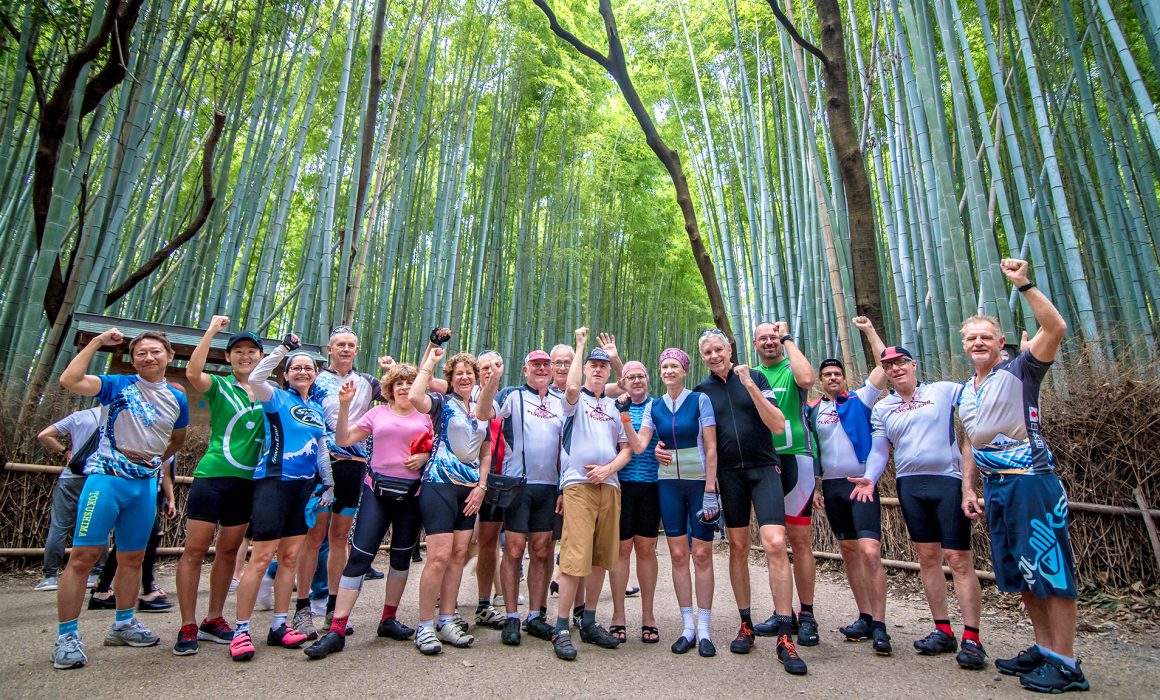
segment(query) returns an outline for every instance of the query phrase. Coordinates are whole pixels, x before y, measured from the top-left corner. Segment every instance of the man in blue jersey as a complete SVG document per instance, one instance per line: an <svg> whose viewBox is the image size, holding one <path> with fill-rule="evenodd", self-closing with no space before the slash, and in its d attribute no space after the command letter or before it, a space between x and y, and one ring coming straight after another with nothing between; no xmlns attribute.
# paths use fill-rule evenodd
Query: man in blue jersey
<svg viewBox="0 0 1160 700"><path fill-rule="evenodd" d="M974 364L975 374L965 383L958 412L969 441L963 448L963 510L970 519L984 515L974 488L976 470L983 473L986 514L997 584L1002 591L1020 594L1034 629L1035 644L1011 658L994 661L1001 673L1020 676L1023 687L1040 692L1056 693L1090 688L1074 653L1077 593L1068 529L1068 500L1056 471L1053 456L1042 436L1039 397L1040 385L1055 358L1066 331L1064 319L1044 294L1028 280L1028 262L1009 258L1000 262L1003 272L1030 307L1040 328L1025 349L1012 359L1001 359L1005 339L995 318L984 316L969 317L961 327L964 349Z"/></svg>
<svg viewBox="0 0 1160 700"><path fill-rule="evenodd" d="M143 647L158 644L159 637L135 619L136 590L141 580L141 566L156 516L158 477L169 503L168 517L175 516L172 479L168 471L160 469L163 462L176 453L184 442L189 418L186 395L166 382L165 371L174 354L165 334L147 330L129 343L129 353L136 375L93 375L86 372L100 346L118 347L125 339L120 331L112 327L91 340L66 367L59 380L62 387L76 395L96 397L101 404L100 425L101 435L95 452L86 461L84 471L88 475L81 496L72 553L58 587L58 632L53 659L55 669L81 668L87 661L76 625L89 573L105 547L110 530L115 532L118 568L114 584L117 608L114 626L105 636L104 645Z"/></svg>

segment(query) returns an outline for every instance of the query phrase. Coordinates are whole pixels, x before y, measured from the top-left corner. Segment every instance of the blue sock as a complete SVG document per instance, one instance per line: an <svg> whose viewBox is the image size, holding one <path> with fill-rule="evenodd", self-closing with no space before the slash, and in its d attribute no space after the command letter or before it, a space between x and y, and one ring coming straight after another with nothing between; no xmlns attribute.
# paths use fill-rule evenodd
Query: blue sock
<svg viewBox="0 0 1160 700"><path fill-rule="evenodd" d="M126 609L117 609L115 615L114 628L121 628L128 627L134 619L134 608L130 608Z"/></svg>
<svg viewBox="0 0 1160 700"><path fill-rule="evenodd" d="M513 613L506 613L505 615L505 619L519 619L519 615L518 611Z"/></svg>
<svg viewBox="0 0 1160 700"><path fill-rule="evenodd" d="M529 620L535 619L541 616L541 612L538 610L534 611L529 611L527 618Z"/></svg>
<svg viewBox="0 0 1160 700"><path fill-rule="evenodd" d="M1037 644L1039 651L1045 656L1056 659L1072 670L1076 670L1076 659L1072 657L1066 657L1042 645Z"/></svg>
<svg viewBox="0 0 1160 700"><path fill-rule="evenodd" d="M78 633L78 618L73 619L65 622L58 622L58 635L62 636L71 633Z"/></svg>
<svg viewBox="0 0 1160 700"><path fill-rule="evenodd" d="M454 619L454 615L444 615L440 614L439 617L438 627L441 628L446 624L450 622Z"/></svg>

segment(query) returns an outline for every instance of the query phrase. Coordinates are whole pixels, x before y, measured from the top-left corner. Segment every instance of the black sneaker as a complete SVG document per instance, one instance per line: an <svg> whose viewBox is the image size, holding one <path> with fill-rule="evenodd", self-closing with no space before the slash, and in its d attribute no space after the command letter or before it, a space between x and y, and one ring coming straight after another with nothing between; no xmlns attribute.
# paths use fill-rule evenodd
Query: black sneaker
<svg viewBox="0 0 1160 700"><path fill-rule="evenodd" d="M596 645L606 649L613 649L618 647L622 643L620 639L612 635L597 622L587 626L580 627L580 637L583 642Z"/></svg>
<svg viewBox="0 0 1160 700"><path fill-rule="evenodd" d="M546 622L542 615L535 618L531 618L526 621L525 628L529 635L547 641L551 641L554 627Z"/></svg>
<svg viewBox="0 0 1160 700"><path fill-rule="evenodd" d="M1025 650L1021 650L1015 657L1003 659L995 659L994 665L1003 675L1020 676L1029 673L1037 668L1044 658L1037 645L1033 644Z"/></svg>
<svg viewBox="0 0 1160 700"><path fill-rule="evenodd" d="M768 617L765 621L757 623L753 625L753 635L765 637L777 637L777 631L776 612Z"/></svg>
<svg viewBox="0 0 1160 700"><path fill-rule="evenodd" d="M986 665L987 654L981 644L972 640L966 639L962 641L960 650L956 657L956 661L961 668L969 670L978 670L983 669Z"/></svg>
<svg viewBox="0 0 1160 700"><path fill-rule="evenodd" d="M682 635L671 645L671 651L675 654L684 654L694 647L694 641Z"/></svg>
<svg viewBox="0 0 1160 700"><path fill-rule="evenodd" d="M267 641L267 646L277 646L289 649L296 649L302 646L307 640L306 635L293 628L289 627L284 623L277 629L272 629L268 632Z"/></svg>
<svg viewBox="0 0 1160 700"><path fill-rule="evenodd" d="M755 642L753 629L748 624L743 622L740 627L736 637L730 644L730 652L738 654L747 654L754 646Z"/></svg>
<svg viewBox="0 0 1160 700"><path fill-rule="evenodd" d="M555 630L551 639L556 657L562 660L572 661L576 659L577 655L577 651L571 640L570 631L566 630Z"/></svg>
<svg viewBox="0 0 1160 700"><path fill-rule="evenodd" d="M847 641L854 642L867 640L872 638L872 626L863 618L860 617L853 622L840 628L839 632L845 636Z"/></svg>
<svg viewBox="0 0 1160 700"><path fill-rule="evenodd" d="M871 630L871 635L874 652L878 655L883 656L890 656L892 653L892 646L890 640L891 639L885 627L876 627Z"/></svg>
<svg viewBox="0 0 1160 700"><path fill-rule="evenodd" d="M937 629L928 634L925 638L913 642L914 648L922 655L936 655L946 653L952 653L956 651L958 647L956 638Z"/></svg>
<svg viewBox="0 0 1160 700"><path fill-rule="evenodd" d="M414 634L414 629L400 622L395 617L380 621L377 630L377 636L402 641L410 639Z"/></svg>
<svg viewBox="0 0 1160 700"><path fill-rule="evenodd" d="M819 632L818 625L815 618L810 614L803 614L799 619L799 625L797 633L798 643L804 646L816 646L819 642Z"/></svg>
<svg viewBox="0 0 1160 700"><path fill-rule="evenodd" d="M698 644L698 654L702 657L708 658L716 655L716 647L710 639L706 638L702 638Z"/></svg>
<svg viewBox="0 0 1160 700"><path fill-rule="evenodd" d="M364 575L364 580L380 580L385 578L385 574L381 571L371 567Z"/></svg>
<svg viewBox="0 0 1160 700"><path fill-rule="evenodd" d="M213 642L219 644L227 644L233 639L234 631L225 620L224 618L219 617L212 620L206 619L202 622L198 629L198 639Z"/></svg>
<svg viewBox="0 0 1160 700"><path fill-rule="evenodd" d="M1078 661L1074 670L1067 667L1060 661L1044 656L1038 666L1033 670L1023 675L1020 680L1023 687L1036 692L1049 693L1055 694L1075 690L1087 691L1089 686Z"/></svg>
<svg viewBox="0 0 1160 700"><path fill-rule="evenodd" d="M332 653L342 651L345 645L345 636L341 635L336 632L330 631L322 636L310 646L304 649L306 656L312 659L322 659Z"/></svg>
<svg viewBox="0 0 1160 700"><path fill-rule="evenodd" d="M806 663L802 660L798 654L790 636L788 635L783 635L778 638L776 650L777 657L780 662L788 673L795 675L805 675L808 669Z"/></svg>
<svg viewBox="0 0 1160 700"><path fill-rule="evenodd" d="M517 646L520 644L520 620L516 617L510 617L505 619L502 629L501 640L504 645Z"/></svg>
<svg viewBox="0 0 1160 700"><path fill-rule="evenodd" d="M182 626L179 632L178 638L173 648L173 655L192 655L197 653L199 649L198 640L198 630L196 625L189 624Z"/></svg>

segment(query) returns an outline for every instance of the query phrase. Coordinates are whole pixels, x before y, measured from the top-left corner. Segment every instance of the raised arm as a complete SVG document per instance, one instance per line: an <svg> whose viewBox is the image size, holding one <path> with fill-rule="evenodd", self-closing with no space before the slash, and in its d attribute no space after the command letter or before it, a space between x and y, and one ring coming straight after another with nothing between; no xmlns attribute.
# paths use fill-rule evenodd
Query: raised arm
<svg viewBox="0 0 1160 700"><path fill-rule="evenodd" d="M212 383L210 376L203 371L213 339L217 334L229 325L230 320L227 316L213 315L208 327L192 353L188 362L185 372L186 379L194 389L203 394L210 389Z"/></svg>
<svg viewBox="0 0 1160 700"><path fill-rule="evenodd" d="M429 337L429 343L425 348L418 367L422 367L428 356L434 348L442 348L452 337L452 333L450 329L445 327L433 328ZM447 393L449 385L446 380L441 378L432 376L429 381L428 390L440 394Z"/></svg>
<svg viewBox="0 0 1160 700"><path fill-rule="evenodd" d="M268 382L269 375L279 366L290 351L298 346L298 337L292 334L287 334L282 343L259 361L252 371L249 377L249 384L254 396L258 401L265 402L272 398L276 387Z"/></svg>
<svg viewBox="0 0 1160 700"><path fill-rule="evenodd" d="M336 419L335 442L339 447L348 447L362 442L370 435L370 431L358 427L349 425L349 411L350 403L357 391L353 382L347 381L340 387L338 398L338 411Z"/></svg>
<svg viewBox="0 0 1160 700"><path fill-rule="evenodd" d="M886 388L886 376L885 371L882 367L880 358L885 346L871 320L863 315L853 318L853 323L862 333L871 347L872 359L875 365L866 381L881 391Z"/></svg>
<svg viewBox="0 0 1160 700"><path fill-rule="evenodd" d="M491 420L494 416L494 400L497 394L499 385L501 378L499 372L493 372L486 383L482 385L476 409L476 415L479 420Z"/></svg>
<svg viewBox="0 0 1160 700"><path fill-rule="evenodd" d="M610 363L613 376L618 377L616 382L606 384L604 393L607 395L614 395L627 388L622 384L623 378L623 361L619 354L614 335L607 333L602 333L597 337L598 345L607 352L610 358Z"/></svg>
<svg viewBox="0 0 1160 700"><path fill-rule="evenodd" d="M797 386L807 390L813 387L815 380L815 373L811 364L798 347L793 337L789 334L788 322L780 321L774 324L776 331L779 335L784 351L789 360L790 368Z"/></svg>
<svg viewBox="0 0 1160 700"><path fill-rule="evenodd" d="M776 401L771 392L767 392L757 385L752 376L748 365L737 365L734 370L757 410L762 421L773 434L782 435L785 431L785 416L772 401Z"/></svg>
<svg viewBox="0 0 1160 700"><path fill-rule="evenodd" d="M579 399L583 376L582 370L589 331L585 326L575 330L575 343L574 354L567 378L567 388L565 394L565 399L570 405L575 405Z"/></svg>
<svg viewBox="0 0 1160 700"><path fill-rule="evenodd" d="M1004 274L1016 289L1022 293L1024 299L1031 308L1039 327L1028 348L1035 359L1046 363L1054 361L1067 328L1066 323L1058 310L1044 294L1028 280L1028 261L1016 259L1003 259L1000 264Z"/></svg>
<svg viewBox="0 0 1160 700"><path fill-rule="evenodd" d="M419 369L416 377L409 390L409 398L414 408L422 413L428 413L431 409L431 400L427 393L434 369L445 356L445 352L442 347L436 345L425 354L422 365Z"/></svg>
<svg viewBox="0 0 1160 700"><path fill-rule="evenodd" d="M101 380L99 376L86 373L88 368L98 349L103 346L117 347L125 340L123 334L115 328L110 328L94 338L72 359L60 376L59 383L64 389L78 395L91 397L99 395L101 388Z"/></svg>

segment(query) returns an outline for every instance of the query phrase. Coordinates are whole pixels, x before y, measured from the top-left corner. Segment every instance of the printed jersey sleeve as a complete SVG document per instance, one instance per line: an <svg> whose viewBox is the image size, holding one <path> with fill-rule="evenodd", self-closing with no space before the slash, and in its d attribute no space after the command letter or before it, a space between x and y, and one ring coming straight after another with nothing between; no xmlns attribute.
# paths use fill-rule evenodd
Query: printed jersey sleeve
<svg viewBox="0 0 1160 700"><path fill-rule="evenodd" d="M277 413L284 404L285 400L283 389L275 388L271 385L272 392L270 398L261 402L265 413Z"/></svg>
<svg viewBox="0 0 1160 700"><path fill-rule="evenodd" d="M445 397L443 394L428 391L427 396L430 400L431 404L427 414L433 421L440 415L444 405Z"/></svg>
<svg viewBox="0 0 1160 700"><path fill-rule="evenodd" d="M956 406L961 396L964 385L960 383L942 381L934 383L934 386L944 393L952 406Z"/></svg>
<svg viewBox="0 0 1160 700"><path fill-rule="evenodd" d="M707 395L703 393L696 393L693 395L697 398L698 404L698 418L701 429L708 427L715 426L716 423L714 410L711 401Z"/></svg>
<svg viewBox="0 0 1160 700"><path fill-rule="evenodd" d="M1026 383L1030 383L1038 387L1053 363L1049 362L1044 362L1034 357L1028 349L1006 364L1005 369L1014 374Z"/></svg>
<svg viewBox="0 0 1160 700"><path fill-rule="evenodd" d="M570 404L563 395L561 398L562 413L564 417L572 417L576 415L579 406L583 398L578 396L576 403Z"/></svg>
<svg viewBox="0 0 1160 700"><path fill-rule="evenodd" d="M857 397L867 408L872 407L884 392L868 382L854 392Z"/></svg>
<svg viewBox="0 0 1160 700"><path fill-rule="evenodd" d="M507 419L511 417L515 409L513 407L516 402L518 387L508 387L501 390L493 401L493 412L496 417Z"/></svg>
<svg viewBox="0 0 1160 700"><path fill-rule="evenodd" d="M189 408L188 401L185 392L170 385L170 391L173 394L178 405L179 412L177 418L174 423L173 429L182 429L188 427L189 423Z"/></svg>
<svg viewBox="0 0 1160 700"><path fill-rule="evenodd" d="M387 399L382 395L382 387L379 379L372 375L364 373L363 375L371 387L371 402L382 402Z"/></svg>
<svg viewBox="0 0 1160 700"><path fill-rule="evenodd" d="M208 388L202 395L208 405L212 400L220 394L221 388L220 382L226 381L225 378L219 375L207 374L211 380Z"/></svg>
<svg viewBox="0 0 1160 700"><path fill-rule="evenodd" d="M103 405L109 405L123 389L136 381L136 375L98 375L101 382L101 388L96 398Z"/></svg>

